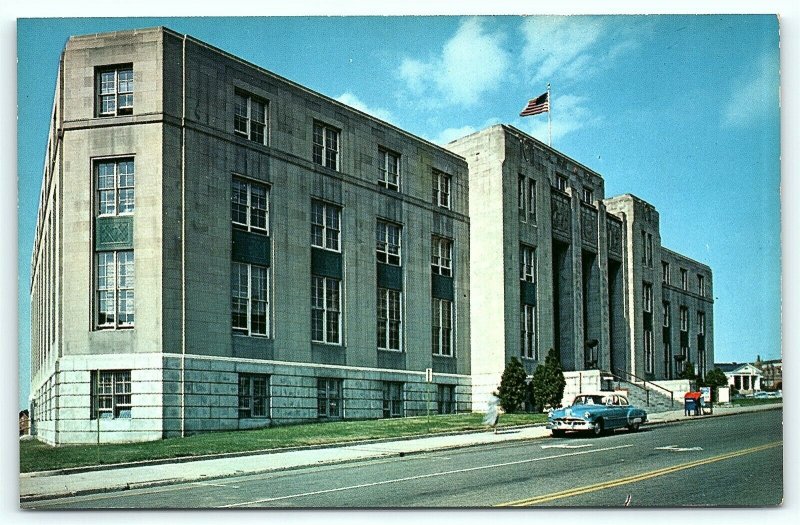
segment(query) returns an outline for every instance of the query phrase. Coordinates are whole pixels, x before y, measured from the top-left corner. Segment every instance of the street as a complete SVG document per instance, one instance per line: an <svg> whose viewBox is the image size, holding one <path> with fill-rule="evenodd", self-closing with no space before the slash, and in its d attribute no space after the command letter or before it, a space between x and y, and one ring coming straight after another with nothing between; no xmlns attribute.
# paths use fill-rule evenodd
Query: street
<svg viewBox="0 0 800 525"><path fill-rule="evenodd" d="M638 434L622 431L596 438L579 436L504 443L279 472L67 498L26 502L22 507L42 509L83 508L203 508L290 507L353 508L534 506L591 507L759 506L780 504L783 498L782 463L782 410L771 410L674 424L646 426Z"/></svg>

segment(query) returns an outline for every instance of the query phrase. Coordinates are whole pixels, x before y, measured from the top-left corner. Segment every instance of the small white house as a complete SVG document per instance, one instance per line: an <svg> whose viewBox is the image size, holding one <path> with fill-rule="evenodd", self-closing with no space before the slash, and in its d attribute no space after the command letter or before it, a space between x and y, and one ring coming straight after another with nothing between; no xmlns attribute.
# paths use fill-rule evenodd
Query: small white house
<svg viewBox="0 0 800 525"><path fill-rule="evenodd" d="M761 390L761 381L763 374L761 370L754 365L746 363L747 364L722 366L718 365L723 371L728 379L728 385L733 388L742 393L750 393Z"/></svg>

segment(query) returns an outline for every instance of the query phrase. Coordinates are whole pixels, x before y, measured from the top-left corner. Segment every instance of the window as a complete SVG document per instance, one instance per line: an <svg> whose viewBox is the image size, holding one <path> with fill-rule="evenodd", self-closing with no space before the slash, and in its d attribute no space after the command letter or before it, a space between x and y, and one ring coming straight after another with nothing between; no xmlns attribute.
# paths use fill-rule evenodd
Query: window
<svg viewBox="0 0 800 525"><path fill-rule="evenodd" d="M403 383L395 382L383 382L383 418L403 417L403 398L402 400Z"/></svg>
<svg viewBox="0 0 800 525"><path fill-rule="evenodd" d="M95 162L95 173L97 184L97 203L99 216L113 216L134 213L134 159L116 159Z"/></svg>
<svg viewBox="0 0 800 525"><path fill-rule="evenodd" d="M235 133L260 144L265 144L267 115L267 102L258 98L237 90L234 95L234 131Z"/></svg>
<svg viewBox="0 0 800 525"><path fill-rule="evenodd" d="M705 333L705 313L701 311L697 311L697 327L698 335L704 335Z"/></svg>
<svg viewBox="0 0 800 525"><path fill-rule="evenodd" d="M342 418L342 382L340 379L320 378L317 382L318 408L318 418Z"/></svg>
<svg viewBox="0 0 800 525"><path fill-rule="evenodd" d="M562 192L567 192L568 182L567 178L561 175L556 175L556 189Z"/></svg>
<svg viewBox="0 0 800 525"><path fill-rule="evenodd" d="M232 180L231 212L232 222L235 226L251 231L267 233L268 229L268 187L263 184L235 177Z"/></svg>
<svg viewBox="0 0 800 525"><path fill-rule="evenodd" d="M431 267L432 273L447 276L452 276L452 241L438 236L433 236L431 246Z"/></svg>
<svg viewBox="0 0 800 525"><path fill-rule="evenodd" d="M682 305L679 312L680 318L680 331L688 332L689 328L688 315L688 308Z"/></svg>
<svg viewBox="0 0 800 525"><path fill-rule="evenodd" d="M341 207L315 200L312 200L311 229L312 246L335 251L340 251L341 220Z"/></svg>
<svg viewBox="0 0 800 525"><path fill-rule="evenodd" d="M245 263L231 262L231 297L232 327L235 332L250 335L268 335L269 331L268 303L269 279L268 268Z"/></svg>
<svg viewBox="0 0 800 525"><path fill-rule="evenodd" d="M312 276L312 304L311 309L312 341L333 344L341 344L341 281L337 279L317 276Z"/></svg>
<svg viewBox="0 0 800 525"><path fill-rule="evenodd" d="M134 324L134 251L109 251L107 252L97 252L96 257L96 327L100 329L131 328Z"/></svg>
<svg viewBox="0 0 800 525"><path fill-rule="evenodd" d="M528 214L532 217L535 223L536 209L536 184L535 180L529 179L528 182Z"/></svg>
<svg viewBox="0 0 800 525"><path fill-rule="evenodd" d="M663 327L669 327L670 325L670 303L665 301L664 303L663 301Z"/></svg>
<svg viewBox="0 0 800 525"><path fill-rule="evenodd" d="M118 370L116 371L95 371L91 372L92 394L92 419L131 418L131 370Z"/></svg>
<svg viewBox="0 0 800 525"><path fill-rule="evenodd" d="M132 65L111 67L102 69L97 71L96 90L97 95L96 108L98 116L131 115L133 107L133 93L134 81Z"/></svg>
<svg viewBox="0 0 800 525"><path fill-rule="evenodd" d="M319 165L338 171L339 169L339 141L340 131L327 125L315 121L313 131L313 162Z"/></svg>
<svg viewBox="0 0 800 525"><path fill-rule="evenodd" d="M524 214L526 207L526 177L521 174L518 177L518 207L520 212Z"/></svg>
<svg viewBox="0 0 800 525"><path fill-rule="evenodd" d="M451 301L437 298L432 298L432 352L434 355L449 356L453 356L452 337L452 326L453 304Z"/></svg>
<svg viewBox="0 0 800 525"><path fill-rule="evenodd" d="M377 343L379 349L401 351L401 328L402 324L401 291L377 288Z"/></svg>
<svg viewBox="0 0 800 525"><path fill-rule="evenodd" d="M239 419L261 417L268 417L269 413L268 408L268 376L264 375L250 374L244 374L240 373L238 377L238 403L239 407L238 414Z"/></svg>
<svg viewBox="0 0 800 525"><path fill-rule="evenodd" d="M682 268L680 269L681 277L681 286L683 290L688 291L688 273L686 269Z"/></svg>
<svg viewBox="0 0 800 525"><path fill-rule="evenodd" d="M654 372L654 351L653 334L652 330L644 330L644 350L645 368L645 372L651 374Z"/></svg>
<svg viewBox="0 0 800 525"><path fill-rule="evenodd" d="M520 249L520 280L535 283L536 260L535 253L535 248L521 244Z"/></svg>
<svg viewBox="0 0 800 525"><path fill-rule="evenodd" d="M670 271L670 263L666 262L667 261L662 261L662 282L665 284L671 284Z"/></svg>
<svg viewBox="0 0 800 525"><path fill-rule="evenodd" d="M653 300L653 291L652 284L644 282L643 285L643 308L644 312L652 312Z"/></svg>
<svg viewBox="0 0 800 525"><path fill-rule="evenodd" d="M698 274L697 276L697 280L698 294L701 296L705 296L705 280L703 275Z"/></svg>
<svg viewBox="0 0 800 525"><path fill-rule="evenodd" d="M594 196L593 191L592 189L587 187L583 187L582 192L582 200L584 203L591 204L594 202Z"/></svg>
<svg viewBox="0 0 800 525"><path fill-rule="evenodd" d="M401 226L391 223L378 220L376 228L376 249L378 262L397 266L401 266Z"/></svg>
<svg viewBox="0 0 800 525"><path fill-rule="evenodd" d="M381 164L378 182L379 185L388 189L399 191L400 187L400 155L396 153L383 149L379 149Z"/></svg>
<svg viewBox="0 0 800 525"><path fill-rule="evenodd" d="M455 413L455 395L454 391L455 389L454 385L447 385L439 384L437 387L437 412L440 414L451 414Z"/></svg>
<svg viewBox="0 0 800 525"><path fill-rule="evenodd" d="M521 356L527 358L534 359L538 359L536 340L536 331L535 306L527 304L521 304L520 331L521 338L520 340Z"/></svg>
<svg viewBox="0 0 800 525"><path fill-rule="evenodd" d="M445 208L450 209L451 205L450 195L451 193L451 176L447 174L434 170L433 175L433 204Z"/></svg>
<svg viewBox="0 0 800 525"><path fill-rule="evenodd" d="M641 231L642 247L642 263L644 266L652 268L653 264L652 257L653 253L652 234L646 232L643 230Z"/></svg>

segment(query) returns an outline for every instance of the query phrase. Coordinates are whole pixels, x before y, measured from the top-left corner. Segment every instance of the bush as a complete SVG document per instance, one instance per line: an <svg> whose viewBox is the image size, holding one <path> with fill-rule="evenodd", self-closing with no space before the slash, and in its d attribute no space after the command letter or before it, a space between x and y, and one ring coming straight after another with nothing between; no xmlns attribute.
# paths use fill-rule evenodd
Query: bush
<svg viewBox="0 0 800 525"><path fill-rule="evenodd" d="M516 357L512 357L506 366L501 378L501 382L498 391L498 396L500 400L500 404L506 413L516 413L524 404L528 393L526 384L527 374L521 362Z"/></svg>
<svg viewBox="0 0 800 525"><path fill-rule="evenodd" d="M543 410L546 406L555 407L560 404L566 384L563 374L563 370L558 355L552 347L549 351L544 363L539 365L534 372L531 384L533 403L537 411Z"/></svg>
<svg viewBox="0 0 800 525"><path fill-rule="evenodd" d="M724 387L728 385L728 379L720 368L716 368L708 372L707 371L705 378L697 381L700 386L706 386L711 387L713 399L716 401L718 400L718 390L720 387Z"/></svg>
<svg viewBox="0 0 800 525"><path fill-rule="evenodd" d="M683 369L677 378L680 379L696 380L697 378L694 371L694 367L691 362L687 361Z"/></svg>

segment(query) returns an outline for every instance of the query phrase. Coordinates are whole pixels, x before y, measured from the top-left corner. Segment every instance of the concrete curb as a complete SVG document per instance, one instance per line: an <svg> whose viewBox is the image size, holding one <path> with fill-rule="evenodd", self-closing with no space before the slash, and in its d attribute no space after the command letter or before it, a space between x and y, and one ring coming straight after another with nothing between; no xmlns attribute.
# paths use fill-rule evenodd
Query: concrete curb
<svg viewBox="0 0 800 525"><path fill-rule="evenodd" d="M240 471L183 478L168 478L138 482L132 482L111 486L56 493L33 495L20 495L20 502L31 502L87 495L118 492L147 488L152 488L180 483L189 483L219 480L239 476L255 476L269 473L296 470L313 466L323 466L352 463L378 458L402 457L433 452L467 448L487 445L487 443L467 443L450 445L430 446L410 451L390 452L376 452L362 457L322 460L301 465L281 466L245 472ZM406 441L423 437L440 437L486 433L486 429L473 431L444 433L431 436L408 436L404 438L390 438L298 447L283 449L271 449L267 451L255 451L187 458L177 458L177 460L156 460L151 462L129 463L122 467L115 465L104 465L100 468L82 467L57 471L43 471L36 473L27 473L29 478L42 477L143 466L156 466L162 464L227 458L329 448L340 448L354 445L377 444L389 442ZM679 416L659 421L649 420L644 426L668 425L684 423L711 418L738 415L749 412L776 410L782 410L783 406L782 404L747 407L743 410L694 416ZM502 439L502 441L529 441L548 438L548 435ZM544 423L533 425L522 425L504 428L504 430L544 427Z"/></svg>

